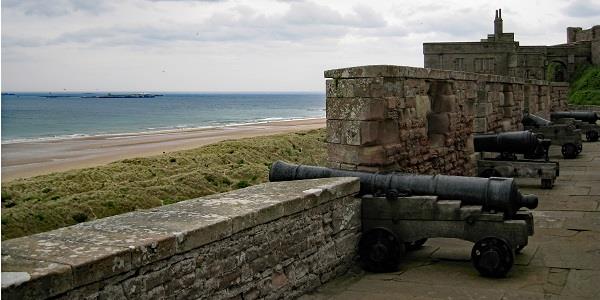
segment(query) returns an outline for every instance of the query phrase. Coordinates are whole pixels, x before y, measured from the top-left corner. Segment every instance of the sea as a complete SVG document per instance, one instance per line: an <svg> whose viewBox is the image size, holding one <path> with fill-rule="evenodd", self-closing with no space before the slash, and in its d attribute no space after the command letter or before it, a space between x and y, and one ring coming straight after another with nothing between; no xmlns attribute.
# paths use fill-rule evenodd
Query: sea
<svg viewBox="0 0 600 300"><path fill-rule="evenodd" d="M3 93L1 99L1 138L2 144L47 140L69 139L92 136L132 134L234 126L245 124L258 124L277 121L321 118L325 116L325 97L324 93L291 92L287 93L155 93L160 95L152 98L100 98L108 93Z"/></svg>

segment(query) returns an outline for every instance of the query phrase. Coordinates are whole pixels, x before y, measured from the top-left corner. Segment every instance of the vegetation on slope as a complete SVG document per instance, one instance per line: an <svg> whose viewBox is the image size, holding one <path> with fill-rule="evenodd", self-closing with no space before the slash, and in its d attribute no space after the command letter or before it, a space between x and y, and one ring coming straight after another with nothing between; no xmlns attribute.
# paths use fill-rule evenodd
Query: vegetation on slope
<svg viewBox="0 0 600 300"><path fill-rule="evenodd" d="M569 102L573 104L588 105L600 105L600 66L589 66L576 73L573 80L570 85Z"/></svg>
<svg viewBox="0 0 600 300"><path fill-rule="evenodd" d="M216 193L224 192L268 181L268 170L273 161L282 160L304 164L323 165L326 159L324 129L310 131L221 142L191 150L175 152L152 157L128 159L97 167L51 174L13 181L2 185L2 240L50 230L94 219L101 218L140 209L149 208Z"/></svg>

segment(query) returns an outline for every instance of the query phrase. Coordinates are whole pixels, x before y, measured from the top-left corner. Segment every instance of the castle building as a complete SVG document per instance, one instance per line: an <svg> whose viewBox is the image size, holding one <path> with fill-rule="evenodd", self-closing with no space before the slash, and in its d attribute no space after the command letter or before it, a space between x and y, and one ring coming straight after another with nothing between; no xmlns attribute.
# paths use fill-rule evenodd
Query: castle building
<svg viewBox="0 0 600 300"><path fill-rule="evenodd" d="M520 46L518 41L514 41L514 33L503 33L503 24L502 13L501 9L496 11L494 22L494 32L478 42L451 42L423 43L424 61L424 67L431 68L504 75L533 79L542 79L554 81L568 81L579 66L589 64L600 65L600 24L585 30L579 27L567 27L567 43L550 46Z"/></svg>

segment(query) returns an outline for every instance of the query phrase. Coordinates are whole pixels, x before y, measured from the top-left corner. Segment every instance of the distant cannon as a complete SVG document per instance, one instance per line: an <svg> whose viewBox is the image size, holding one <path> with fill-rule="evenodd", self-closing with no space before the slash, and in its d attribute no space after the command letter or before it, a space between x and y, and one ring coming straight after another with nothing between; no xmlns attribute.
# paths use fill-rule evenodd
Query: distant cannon
<svg viewBox="0 0 600 300"><path fill-rule="evenodd" d="M599 140L600 134L600 126L596 123L600 118L595 112L589 111L565 111L561 112L551 112L551 119L554 123L561 124L571 124L575 126L575 128L579 129L586 135L586 140L590 142L595 142Z"/></svg>
<svg viewBox="0 0 600 300"><path fill-rule="evenodd" d="M598 117L597 113L590 111L561 111L559 112L552 112L550 116L551 117L551 121L556 121L560 119L566 118L570 118L578 120L589 123L590 124L596 124L597 121L600 120L600 117Z"/></svg>
<svg viewBox="0 0 600 300"><path fill-rule="evenodd" d="M529 131L516 131L494 134L482 134L474 136L474 148L476 152L491 152L500 154L494 158L489 158L482 153L481 158L477 162L477 172L479 177L509 177L513 178L518 177L540 178L542 188L552 188L555 180L559 173L559 166L558 162L550 162L548 158L548 151L552 140L544 139L540 139L533 133ZM521 159L517 158L517 154L523 154L525 159ZM540 158L543 157L545 161L529 158Z"/></svg>
<svg viewBox="0 0 600 300"><path fill-rule="evenodd" d="M334 177L357 177L360 183L362 235L358 247L358 251L363 267L371 271L378 272L394 271L406 251L420 247L431 237L457 238L475 242L471 252L472 261L475 267L483 276L494 277L504 277L513 265L515 251L519 251L528 244L528 237L533 234L533 217L531 212L519 210L524 207L533 209L537 206L538 198L534 195L521 195L512 178L480 178L457 176L398 174L376 174L363 172L339 170L322 167L295 165L277 161L272 165L269 175L269 181L282 181Z"/></svg>
<svg viewBox="0 0 600 300"><path fill-rule="evenodd" d="M561 153L565 159L574 159L582 152L581 130L577 129L574 125L569 123L561 124L557 124L533 114L525 114L522 121L525 129L531 131L536 134L539 139L550 139L552 144L561 146Z"/></svg>
<svg viewBox="0 0 600 300"><path fill-rule="evenodd" d="M474 136L474 148L476 152L492 152L501 153L520 154L535 155L544 154L539 152L541 147L542 152L543 149L542 141L535 136L532 132L526 131L515 131L511 132L507 132L495 134L479 134Z"/></svg>

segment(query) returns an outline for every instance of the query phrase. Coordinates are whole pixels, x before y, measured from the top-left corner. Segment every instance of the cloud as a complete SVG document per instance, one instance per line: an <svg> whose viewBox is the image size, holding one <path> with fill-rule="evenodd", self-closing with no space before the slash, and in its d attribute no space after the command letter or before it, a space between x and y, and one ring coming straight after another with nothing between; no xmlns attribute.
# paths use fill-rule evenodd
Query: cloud
<svg viewBox="0 0 600 300"><path fill-rule="evenodd" d="M225 2L229 0L148 0L146 1L155 2Z"/></svg>
<svg viewBox="0 0 600 300"><path fill-rule="evenodd" d="M74 0L3 0L2 3L3 8L9 8L20 12L26 15L39 16L54 17L67 15L76 12L82 12L95 15L112 10L111 6L108 2L104 1Z"/></svg>
<svg viewBox="0 0 600 300"><path fill-rule="evenodd" d="M596 1L594 4L591 0L574 0L566 6L565 12L568 16L575 17L592 17L596 16L600 17L600 3Z"/></svg>
<svg viewBox="0 0 600 300"><path fill-rule="evenodd" d="M304 25L331 25L372 28L373 27L384 27L386 23L382 16L376 12L371 8L367 6L361 5L354 7L353 13L344 15L330 7L310 2L301 2L299 3L292 3L289 10L283 17L289 24Z"/></svg>
<svg viewBox="0 0 600 300"><path fill-rule="evenodd" d="M326 40L338 40L350 34L371 36L383 33L387 24L384 18L370 7L357 6L347 13L341 13L327 6L309 2L291 4L284 10L276 14L268 15L257 9L249 6L239 5L213 13L204 19L193 22L149 22L95 26L60 32L53 37L42 39L38 37L29 37L30 40L20 35L7 33L3 35L3 41L6 45L25 47L29 46L71 44L78 44L94 46L122 46L137 45L149 47L176 42L230 42L234 43L255 42L296 42Z"/></svg>

